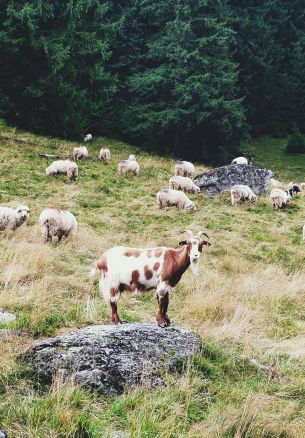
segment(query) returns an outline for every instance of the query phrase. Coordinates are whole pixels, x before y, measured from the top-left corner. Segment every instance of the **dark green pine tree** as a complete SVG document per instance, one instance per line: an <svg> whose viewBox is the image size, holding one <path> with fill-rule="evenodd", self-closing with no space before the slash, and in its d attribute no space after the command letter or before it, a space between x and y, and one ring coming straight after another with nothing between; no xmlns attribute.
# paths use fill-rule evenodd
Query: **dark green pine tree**
<svg viewBox="0 0 305 438"><path fill-rule="evenodd" d="M175 152L176 156L206 158L213 156L218 161L226 161L230 147L240 139L243 129L244 113L241 101L238 97L236 64L232 61L231 48L234 41L234 34L225 21L220 19L217 9L212 6L213 2L198 0L191 1L179 0L133 0L125 11L125 24L124 35L118 45L117 57L114 63L115 71L119 71L120 91L120 105L124 110L122 117L125 130L128 134L150 145L157 145Z"/></svg>
<svg viewBox="0 0 305 438"><path fill-rule="evenodd" d="M242 94L245 98L244 103L247 114L247 121L254 135L267 134L284 135L296 126L304 130L304 116L305 90L304 86L305 76L304 64L305 60L305 25L304 2L300 0L267 0L263 2L259 0L229 0L232 17L232 24L236 34L236 48L234 59L239 65L239 86Z"/></svg>
<svg viewBox="0 0 305 438"><path fill-rule="evenodd" d="M284 35L286 55L287 54L284 65L286 73L286 84L285 88L287 95L287 99L282 101L280 106L281 112L281 124L285 120L289 132L298 128L305 134L305 56L305 13L304 2L301 0L284 0L283 5L287 11L287 24Z"/></svg>
<svg viewBox="0 0 305 438"><path fill-rule="evenodd" d="M82 134L88 129L94 129L105 121L112 96L116 89L116 80L105 68L110 55L110 41L118 26L107 19L109 3L96 0L34 0L30 2L23 0L5 0L1 2L0 19L0 56L1 60L0 77L0 114L8 119L8 121L24 128L45 133L65 136Z"/></svg>

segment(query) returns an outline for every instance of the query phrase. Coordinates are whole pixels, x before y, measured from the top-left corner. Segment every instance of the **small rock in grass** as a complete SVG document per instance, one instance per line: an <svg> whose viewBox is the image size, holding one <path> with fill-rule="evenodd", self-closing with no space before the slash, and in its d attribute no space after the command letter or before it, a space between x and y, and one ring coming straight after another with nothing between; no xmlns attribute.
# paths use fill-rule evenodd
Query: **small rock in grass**
<svg viewBox="0 0 305 438"><path fill-rule="evenodd" d="M7 312L2 309L0 309L0 323L5 324L15 320L16 318L16 316L14 314Z"/></svg>

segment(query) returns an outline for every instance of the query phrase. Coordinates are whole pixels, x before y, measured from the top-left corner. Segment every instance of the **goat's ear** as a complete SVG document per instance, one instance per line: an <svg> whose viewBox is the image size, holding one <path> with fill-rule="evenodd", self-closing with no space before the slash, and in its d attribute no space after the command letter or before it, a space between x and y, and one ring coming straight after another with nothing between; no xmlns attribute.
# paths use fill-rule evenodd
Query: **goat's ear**
<svg viewBox="0 0 305 438"><path fill-rule="evenodd" d="M211 243L209 241L203 240L202 240L199 245L198 248L201 253L203 249L204 244L206 246L211 246Z"/></svg>
<svg viewBox="0 0 305 438"><path fill-rule="evenodd" d="M185 241L180 241L179 244L179 246L182 246L187 244L188 243L187 240L183 240Z"/></svg>

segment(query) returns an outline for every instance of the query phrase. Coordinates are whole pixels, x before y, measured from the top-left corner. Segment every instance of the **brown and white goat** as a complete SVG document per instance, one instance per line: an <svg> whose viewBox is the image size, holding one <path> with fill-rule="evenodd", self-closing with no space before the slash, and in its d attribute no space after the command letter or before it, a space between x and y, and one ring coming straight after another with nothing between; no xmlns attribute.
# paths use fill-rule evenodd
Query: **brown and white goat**
<svg viewBox="0 0 305 438"><path fill-rule="evenodd" d="M169 293L173 287L177 285L185 271L191 266L193 273L197 276L199 265L199 259L204 245L211 246L210 242L201 239L202 234L208 237L202 230L195 237L191 231L187 230L188 239L179 243L180 247L178 249L163 247L159 247L147 249L140 249L124 247L115 247L105 252L97 262L91 272L91 277L100 270L100 280L99 285L104 297L105 301L111 305L112 311L112 321L115 323L122 323L117 311L117 303L123 291L144 291L156 288L158 305L157 322L160 327L165 327L171 324L167 314L169 299Z"/></svg>

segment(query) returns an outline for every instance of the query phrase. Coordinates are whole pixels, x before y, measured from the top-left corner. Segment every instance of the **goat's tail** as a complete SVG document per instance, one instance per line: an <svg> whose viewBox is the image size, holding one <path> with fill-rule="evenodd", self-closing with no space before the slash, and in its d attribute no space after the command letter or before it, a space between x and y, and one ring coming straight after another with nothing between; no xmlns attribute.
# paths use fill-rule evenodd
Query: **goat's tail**
<svg viewBox="0 0 305 438"><path fill-rule="evenodd" d="M90 277L94 277L98 271L99 272L100 272L101 279L105 279L106 278L107 270L108 272L107 260L105 256L103 256L95 262L91 270L89 275Z"/></svg>
<svg viewBox="0 0 305 438"><path fill-rule="evenodd" d="M94 265L90 271L89 276L91 278L92 278L96 275L98 271L97 262L95 262Z"/></svg>

